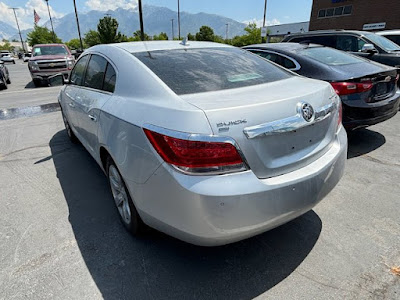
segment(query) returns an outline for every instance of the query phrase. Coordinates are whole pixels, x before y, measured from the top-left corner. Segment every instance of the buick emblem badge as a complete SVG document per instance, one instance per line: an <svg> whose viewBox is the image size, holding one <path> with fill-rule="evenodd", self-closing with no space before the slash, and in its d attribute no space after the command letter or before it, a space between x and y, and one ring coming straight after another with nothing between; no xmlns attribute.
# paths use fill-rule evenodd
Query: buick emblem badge
<svg viewBox="0 0 400 300"><path fill-rule="evenodd" d="M310 103L303 102L301 103L299 103L298 108L299 108L299 112L302 116L307 122L311 122L314 118L314 110Z"/></svg>

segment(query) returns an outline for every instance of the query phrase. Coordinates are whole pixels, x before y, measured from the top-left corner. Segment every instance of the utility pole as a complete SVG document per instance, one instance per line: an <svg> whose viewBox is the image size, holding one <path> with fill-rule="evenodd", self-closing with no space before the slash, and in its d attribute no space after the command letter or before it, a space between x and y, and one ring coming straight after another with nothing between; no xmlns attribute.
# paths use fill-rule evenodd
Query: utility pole
<svg viewBox="0 0 400 300"><path fill-rule="evenodd" d="M263 23L263 27L265 27L266 19L266 14L267 4L267 0L265 0L264 13ZM265 43L265 37L262 37L262 43Z"/></svg>
<svg viewBox="0 0 400 300"><path fill-rule="evenodd" d="M81 36L79 21L78 16L76 5L76 2L77 1L73 0L75 12L76 19L78 32L80 43L81 51L83 51L83 44Z"/></svg>
<svg viewBox="0 0 400 300"><path fill-rule="evenodd" d="M51 16L48 2L50 0L45 0L47 4L48 11L51 24L52 31L53 37L53 42L56 43L56 41L54 29Z"/></svg>
<svg viewBox="0 0 400 300"><path fill-rule="evenodd" d="M174 40L174 19L171 19L172 27L172 40Z"/></svg>
<svg viewBox="0 0 400 300"><path fill-rule="evenodd" d="M139 12L140 29L141 33L141 40L144 41L144 30L143 23L142 6L142 1L140 0L138 0Z"/></svg>
<svg viewBox="0 0 400 300"><path fill-rule="evenodd" d="M181 39L180 30L180 1L178 0L178 36L179 40Z"/></svg>
<svg viewBox="0 0 400 300"><path fill-rule="evenodd" d="M226 27L226 40L228 40L228 29L229 25L227 22Z"/></svg>
<svg viewBox="0 0 400 300"><path fill-rule="evenodd" d="M13 10L16 21L19 34L22 47L23 52L25 53L25 48L22 37L18 21L16 13L16 11L15 10L20 8L9 8Z"/></svg>

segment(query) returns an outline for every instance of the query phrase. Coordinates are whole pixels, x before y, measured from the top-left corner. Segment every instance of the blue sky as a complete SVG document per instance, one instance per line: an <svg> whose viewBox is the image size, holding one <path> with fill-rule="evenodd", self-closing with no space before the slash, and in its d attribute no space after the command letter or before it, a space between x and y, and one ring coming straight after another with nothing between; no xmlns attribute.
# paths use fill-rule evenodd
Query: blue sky
<svg viewBox="0 0 400 300"><path fill-rule="evenodd" d="M219 0L180 0L181 11L193 13L203 12L221 15L234 19L241 22L245 21L254 20L261 21L263 17L264 0L249 0L245 1ZM310 16L312 0L268 0L267 11L267 19L269 24L298 22L303 21L308 21ZM0 0L0 21L12 22L13 17L8 9L9 6L22 7L18 12L21 23L21 27L31 27L32 13L34 7L38 13L42 18L41 22L45 22L48 18L48 16L44 0ZM79 11L87 11L94 8L101 10L114 9L118 7L123 7L127 8L136 6L137 0L76 0L77 6ZM52 13L57 17L73 12L73 5L72 0L49 0ZM177 11L177 0L142 0L142 5L147 4L167 7ZM11 24L14 26L15 21Z"/></svg>

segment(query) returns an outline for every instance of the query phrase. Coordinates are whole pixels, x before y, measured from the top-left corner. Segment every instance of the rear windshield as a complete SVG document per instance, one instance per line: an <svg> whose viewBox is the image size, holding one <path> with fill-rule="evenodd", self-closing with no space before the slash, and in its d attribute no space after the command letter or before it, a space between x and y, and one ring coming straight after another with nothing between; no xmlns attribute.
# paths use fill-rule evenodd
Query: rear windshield
<svg viewBox="0 0 400 300"><path fill-rule="evenodd" d="M306 56L312 59L327 65L334 66L347 65L359 63L364 62L362 59L351 55L345 52L330 48L324 47L310 47L312 48L307 48L299 50L298 53L302 55Z"/></svg>
<svg viewBox="0 0 400 300"><path fill-rule="evenodd" d="M194 93L198 93L251 86L285 79L293 76L288 72L247 51L239 49L225 47L227 48L213 48L170 50L165 50L146 52L132 53L174 91L178 95Z"/></svg>
<svg viewBox="0 0 400 300"><path fill-rule="evenodd" d="M37 46L39 47L34 47L33 52L33 56L50 55L70 55L64 46Z"/></svg>

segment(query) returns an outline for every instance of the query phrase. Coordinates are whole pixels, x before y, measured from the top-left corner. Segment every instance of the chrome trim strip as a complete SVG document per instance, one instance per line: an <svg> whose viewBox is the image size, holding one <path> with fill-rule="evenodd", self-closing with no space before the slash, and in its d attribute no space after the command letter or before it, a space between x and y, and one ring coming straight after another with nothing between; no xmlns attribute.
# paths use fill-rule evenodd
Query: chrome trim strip
<svg viewBox="0 0 400 300"><path fill-rule="evenodd" d="M294 131L306 126L312 125L318 122L322 121L330 116L332 112L336 111L337 107L336 102L332 102L322 107L315 111L313 119L308 122L302 117L301 108L302 103L299 103L297 107L297 114L293 116L283 119L261 124L259 125L244 128L243 132L249 140L261 136L272 135L280 133L289 132Z"/></svg>

